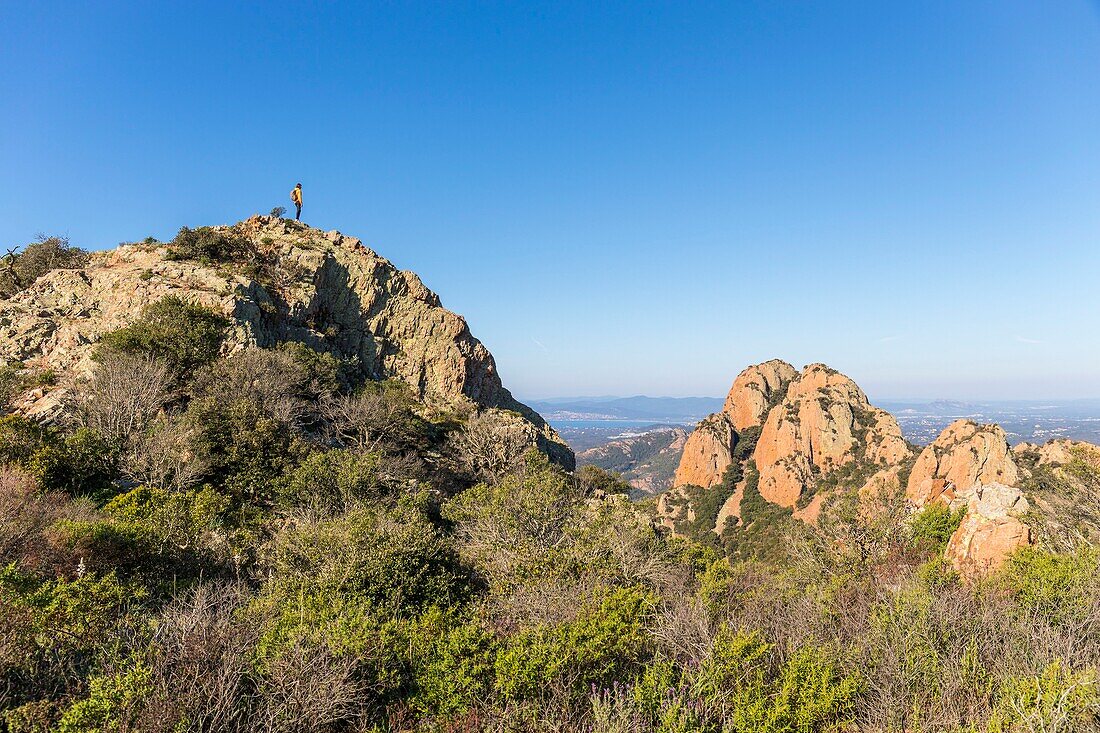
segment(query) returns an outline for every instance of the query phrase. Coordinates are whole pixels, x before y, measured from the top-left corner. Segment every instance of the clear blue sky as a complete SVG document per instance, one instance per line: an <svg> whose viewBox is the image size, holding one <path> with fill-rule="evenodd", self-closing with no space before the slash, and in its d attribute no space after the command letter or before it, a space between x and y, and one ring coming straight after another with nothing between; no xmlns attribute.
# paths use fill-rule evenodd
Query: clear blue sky
<svg viewBox="0 0 1100 733"><path fill-rule="evenodd" d="M305 184L305 222L357 235L401 267L415 270L495 353L506 384L525 398L573 394L721 395L743 365L778 355L796 364L822 360L855 377L873 397L1044 398L1100 395L1100 13L1089 2L922 2L510 3L66 3L0 1L0 173L4 178L0 244L23 244L38 232L65 233L80 247L102 248L151 235L169 239L180 226L232 222L283 204L296 180Z"/></svg>

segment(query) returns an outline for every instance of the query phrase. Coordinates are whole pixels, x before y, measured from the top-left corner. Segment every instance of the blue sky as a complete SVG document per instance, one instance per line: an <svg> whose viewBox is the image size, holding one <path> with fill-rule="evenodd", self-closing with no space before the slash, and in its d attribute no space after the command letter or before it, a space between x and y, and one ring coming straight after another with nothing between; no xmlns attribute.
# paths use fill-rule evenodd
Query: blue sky
<svg viewBox="0 0 1100 733"><path fill-rule="evenodd" d="M296 180L305 184L305 222L359 236L399 266L416 271L495 353L506 384L525 398L581 394L719 395L744 365L778 355L798 365L821 360L853 376L874 397L1031 398L1100 396L1100 12L1089 2L960 2L478 3L28 3L0 0L0 174L4 179L0 243L12 247L42 232L69 234L74 244L98 249L151 235L169 239L180 226L232 222L283 204Z"/></svg>

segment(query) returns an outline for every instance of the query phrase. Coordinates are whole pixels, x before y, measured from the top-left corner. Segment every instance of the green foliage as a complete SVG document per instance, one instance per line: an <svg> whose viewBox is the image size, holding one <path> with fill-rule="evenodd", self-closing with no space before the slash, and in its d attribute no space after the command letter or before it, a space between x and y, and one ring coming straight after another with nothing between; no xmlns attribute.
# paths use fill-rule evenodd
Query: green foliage
<svg viewBox="0 0 1100 733"><path fill-rule="evenodd" d="M321 514L334 515L342 513L365 502L381 498L384 486L380 472L382 457L379 453L360 453L349 450L331 450L314 452L299 466L293 470L279 488L279 501L283 505L310 509Z"/></svg>
<svg viewBox="0 0 1100 733"><path fill-rule="evenodd" d="M42 488L67 492L72 495L100 496L109 491L117 471L117 457L112 447L96 432L86 428L81 428L64 437L30 419L15 414L0 419L0 461L18 465L32 475Z"/></svg>
<svg viewBox="0 0 1100 733"><path fill-rule="evenodd" d="M910 536L913 543L920 547L924 547L936 551L942 551L952 535L959 526L966 515L966 507L953 511L947 506L937 502L929 505L912 516L910 523Z"/></svg>
<svg viewBox="0 0 1100 733"><path fill-rule="evenodd" d="M102 575L86 574L73 580L58 579L44 582L10 567L0 569L0 648L8 652L0 655L0 689L6 690L6 699L0 697L0 707L5 708L37 699L42 693L78 689L82 681L100 662L113 658L124 643L123 630L133 622L133 613L146 595L140 587L121 583L113 573Z"/></svg>
<svg viewBox="0 0 1100 733"><path fill-rule="evenodd" d="M207 264L215 262L231 261L248 257L254 251L251 242L233 231L209 227L201 227L194 229L182 227L174 239L169 243L167 258L171 260L194 260Z"/></svg>
<svg viewBox="0 0 1100 733"><path fill-rule="evenodd" d="M218 525L222 515L229 507L229 500L209 486L187 491L170 492L164 489L141 486L115 497L104 507L104 511L116 521L139 529L153 540L159 554L179 556L195 551L207 544L208 538Z"/></svg>
<svg viewBox="0 0 1100 733"><path fill-rule="evenodd" d="M314 592L325 591L358 599L393 612L407 612L439 605L454 605L469 593L467 574L448 542L423 514L416 509L399 506L392 509L377 507L357 509L339 518L302 522L281 532L274 540L268 560L284 591L292 596L304 589Z"/></svg>
<svg viewBox="0 0 1100 733"><path fill-rule="evenodd" d="M1097 589L1095 579L1100 568L1100 550L1093 548L1083 548L1076 552L1065 554L1054 553L1037 548L1023 548L1010 555L1001 571L1000 580L1015 596L1024 613L1034 614L1055 624L1073 621L1089 606Z"/></svg>
<svg viewBox="0 0 1100 733"><path fill-rule="evenodd" d="M40 236L36 242L26 245L21 252L11 251L0 259L0 297L7 298L33 284L38 278L55 269L82 268L87 261L88 254L84 250L71 246L67 238Z"/></svg>
<svg viewBox="0 0 1100 733"><path fill-rule="evenodd" d="M265 415L260 406L251 401L237 400L228 402L212 397L192 401L184 418L193 430L192 445L195 452L208 468L207 478L238 503L247 502L266 504L274 498L285 474L295 466L306 449L287 424Z"/></svg>
<svg viewBox="0 0 1100 733"><path fill-rule="evenodd" d="M132 714L128 710L151 693L150 670L139 662L124 672L103 676L93 676L89 681L89 691L87 697L76 702L64 712L57 728L58 733L98 733L119 732L132 730Z"/></svg>
<svg viewBox="0 0 1100 733"><path fill-rule="evenodd" d="M80 428L61 440L46 440L25 465L27 469L44 488L63 491L75 496L80 495L99 497L111 492L117 471L117 456L113 447L97 432L87 428Z"/></svg>
<svg viewBox="0 0 1100 733"><path fill-rule="evenodd" d="M572 478L550 463L544 455L532 452L527 457L522 471L507 476L495 484L482 483L467 490L447 503L442 510L444 518L456 524L456 532L469 541L469 551L488 571L505 569L518 576L537 574L558 560L559 550L565 546L583 517L580 509L583 493Z"/></svg>
<svg viewBox="0 0 1100 733"><path fill-rule="evenodd" d="M653 653L653 642L644 625L656 599L639 588L621 588L606 592L593 606L583 610L576 620L550 627L538 627L520 632L507 641L496 657L496 686L505 698L513 700L532 699L552 685L567 685L569 693L576 697L584 696L592 685L607 686L619 679L636 675Z"/></svg>
<svg viewBox="0 0 1100 733"><path fill-rule="evenodd" d="M100 340L97 353L101 356L106 350L147 354L166 361L181 375L186 375L195 369L214 360L218 355L227 335L229 320L210 308L186 302L177 296L168 296L145 307L140 318L129 326L104 335Z"/></svg>
<svg viewBox="0 0 1100 733"><path fill-rule="evenodd" d="M1061 731L1094 730L1100 711L1100 689L1096 669L1073 670L1067 667L1058 659L1045 666L1040 675L1011 677L1004 682L998 692L998 704L989 728L989 733L1013 733L1017 731Z"/></svg>
<svg viewBox="0 0 1100 733"><path fill-rule="evenodd" d="M748 470L740 508L740 520L732 527L727 526L721 536L722 543L731 558L737 560L758 560L777 562L787 558L789 546L788 539L796 525L790 509L770 503L760 494L758 486L759 474L753 465Z"/></svg>
<svg viewBox="0 0 1100 733"><path fill-rule="evenodd" d="M620 474L605 470L594 465L586 465L579 468L576 472L577 479L587 494L601 493L606 494L629 494L632 490L630 484L625 481Z"/></svg>
<svg viewBox="0 0 1100 733"><path fill-rule="evenodd" d="M53 432L31 419L18 415L10 415L0 419L0 462L11 463L27 468L36 453L47 445L51 445L57 441Z"/></svg>
<svg viewBox="0 0 1100 733"><path fill-rule="evenodd" d="M805 647L795 652L783 667L777 679L768 683L760 672L734 691L729 721L731 730L758 733L806 733L834 728L850 720L862 682L857 674L842 674L831 656L822 650L811 647Z"/></svg>
<svg viewBox="0 0 1100 733"><path fill-rule="evenodd" d="M434 608L410 625L410 648L412 652L412 683L414 691L410 699L410 705L424 715L435 717L447 717L466 712L478 702L488 697L491 691L497 647L497 638L476 622L461 619L453 613Z"/></svg>

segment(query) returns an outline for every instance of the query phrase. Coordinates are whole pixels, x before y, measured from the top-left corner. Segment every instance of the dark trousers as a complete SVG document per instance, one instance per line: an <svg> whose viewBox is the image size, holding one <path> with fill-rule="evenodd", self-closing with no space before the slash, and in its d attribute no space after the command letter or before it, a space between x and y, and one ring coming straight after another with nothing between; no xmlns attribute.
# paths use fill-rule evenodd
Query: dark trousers
<svg viewBox="0 0 1100 733"><path fill-rule="evenodd" d="M296 203L296 215L295 219L300 221L300 216L302 207L301 203Z"/></svg>

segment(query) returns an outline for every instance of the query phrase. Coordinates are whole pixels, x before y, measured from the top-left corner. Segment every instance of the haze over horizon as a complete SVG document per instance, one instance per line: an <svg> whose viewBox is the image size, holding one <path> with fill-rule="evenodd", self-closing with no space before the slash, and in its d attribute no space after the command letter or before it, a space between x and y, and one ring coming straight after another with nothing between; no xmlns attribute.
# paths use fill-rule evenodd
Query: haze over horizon
<svg viewBox="0 0 1100 733"><path fill-rule="evenodd" d="M557 5L532 9L510 4L270 8L258 5L5 4L0 59L11 72L0 81L0 170L6 183L0 237L5 248L28 242L39 232L67 234L76 246L99 249L151 235L167 240L182 226L227 223L283 205L295 181L305 184L304 223L351 234L424 279L494 353L505 384L517 395L636 394L723 396L742 367L778 356L796 365L822 361L852 377L874 399L1063 399L1100 397L1100 340L1095 339L1095 284L1100 265L1100 136L1100 15L1094 2L884 5L878 3Z"/></svg>

